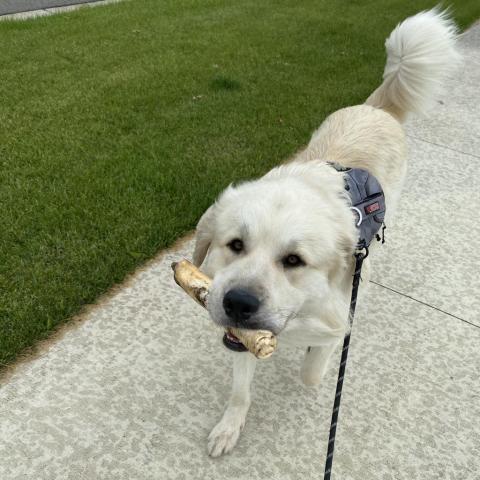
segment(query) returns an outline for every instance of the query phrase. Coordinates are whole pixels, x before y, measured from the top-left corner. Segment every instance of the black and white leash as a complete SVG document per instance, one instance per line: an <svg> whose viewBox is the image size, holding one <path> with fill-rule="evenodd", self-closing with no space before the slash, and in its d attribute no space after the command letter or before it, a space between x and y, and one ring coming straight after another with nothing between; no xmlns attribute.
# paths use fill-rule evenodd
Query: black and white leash
<svg viewBox="0 0 480 480"><path fill-rule="evenodd" d="M355 253L355 269L353 277L352 289L349 313L349 328L344 338L342 353L338 376L330 429L326 462L325 467L324 480L330 480L332 469L335 439L344 379L356 304L359 284L361 279L361 271L363 262L367 257L369 252L368 247L375 237L378 241L385 242L384 234L385 228L384 220L386 208L384 192L379 182L374 175L363 169L346 167L336 163L329 163L334 169L344 174L345 188L350 197L352 210L357 214L356 225L358 227L359 239ZM382 228L381 236L377 233Z"/></svg>
<svg viewBox="0 0 480 480"><path fill-rule="evenodd" d="M341 398L349 347L358 292L358 289L361 277L361 272L363 261L368 257L368 248L366 247L355 253L355 270L353 278L352 289L349 313L349 328L344 338L342 353L337 382L336 391L332 415L329 437L327 455L325 467L324 480L330 480L331 476L333 460L336 431L340 407Z"/></svg>

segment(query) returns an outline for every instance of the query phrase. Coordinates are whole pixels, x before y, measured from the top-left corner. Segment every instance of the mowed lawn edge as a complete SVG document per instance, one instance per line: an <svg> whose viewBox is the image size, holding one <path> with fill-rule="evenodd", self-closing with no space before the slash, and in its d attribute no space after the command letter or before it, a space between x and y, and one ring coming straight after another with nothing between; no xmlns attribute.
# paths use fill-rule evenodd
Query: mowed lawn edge
<svg viewBox="0 0 480 480"><path fill-rule="evenodd" d="M305 145L311 133L329 113L344 106L361 103L380 82L385 60L384 40L397 23L408 16L435 5L433 1L388 1L334 2L329 0L253 1L135 0L22 22L0 22L0 224L0 367L12 361L18 354L50 332L181 235L191 230L202 213L226 185L260 175ZM451 1L454 18L464 28L480 16L478 0Z"/></svg>

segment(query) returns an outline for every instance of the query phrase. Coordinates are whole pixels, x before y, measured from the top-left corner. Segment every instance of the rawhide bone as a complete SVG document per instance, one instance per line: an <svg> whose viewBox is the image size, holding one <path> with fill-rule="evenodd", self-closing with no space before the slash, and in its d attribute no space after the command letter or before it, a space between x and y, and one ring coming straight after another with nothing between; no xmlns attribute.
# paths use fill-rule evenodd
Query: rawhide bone
<svg viewBox="0 0 480 480"><path fill-rule="evenodd" d="M208 300L209 289L212 282L210 278L204 274L191 263L186 260L182 260L171 264L174 274L174 278L177 284L203 307L205 308ZM265 330L258 330L240 329L232 327L228 327L228 331L240 340L245 347L254 355L258 358L267 358L273 353L277 345L277 340L272 332Z"/></svg>

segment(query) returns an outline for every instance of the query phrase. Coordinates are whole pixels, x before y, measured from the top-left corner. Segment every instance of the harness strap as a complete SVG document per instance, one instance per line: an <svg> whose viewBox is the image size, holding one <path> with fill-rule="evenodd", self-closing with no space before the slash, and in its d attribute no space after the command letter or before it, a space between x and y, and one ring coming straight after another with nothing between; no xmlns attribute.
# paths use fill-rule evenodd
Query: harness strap
<svg viewBox="0 0 480 480"><path fill-rule="evenodd" d="M352 290L349 313L349 329L344 339L343 347L337 382L336 391L332 415L329 437L327 454L325 467L324 480L330 480L332 468L336 430L340 406L343 384L344 379L352 329L358 292L358 289L361 277L361 271L363 262L368 255L368 248L364 248L366 250L355 253L355 269L352 286Z"/></svg>

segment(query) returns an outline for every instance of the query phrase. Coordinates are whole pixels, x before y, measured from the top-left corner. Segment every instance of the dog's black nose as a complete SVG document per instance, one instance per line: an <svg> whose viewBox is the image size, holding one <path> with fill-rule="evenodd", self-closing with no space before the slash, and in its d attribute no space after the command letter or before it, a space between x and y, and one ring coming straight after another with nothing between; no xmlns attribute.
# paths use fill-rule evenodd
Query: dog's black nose
<svg viewBox="0 0 480 480"><path fill-rule="evenodd" d="M232 289L225 294L223 301L223 305L226 315L237 321L248 320L252 315L258 311L260 304L260 302L258 298L245 290L239 289Z"/></svg>

